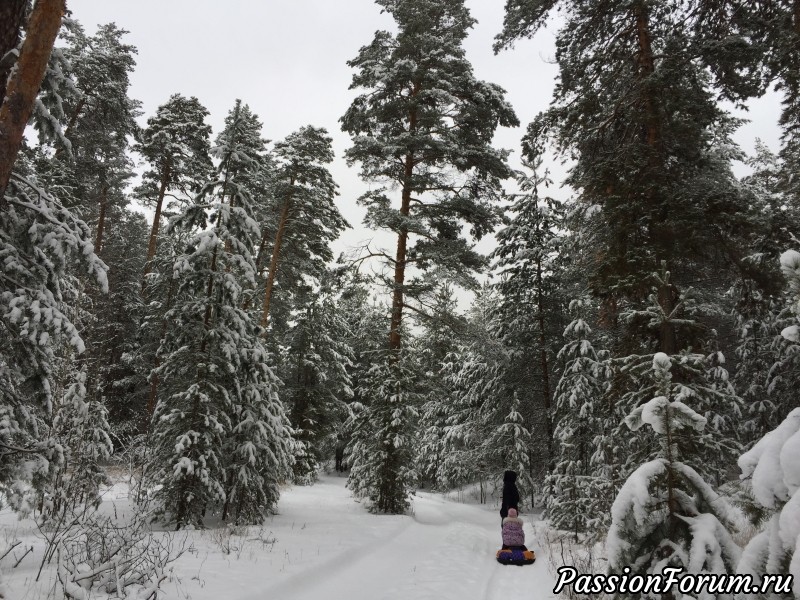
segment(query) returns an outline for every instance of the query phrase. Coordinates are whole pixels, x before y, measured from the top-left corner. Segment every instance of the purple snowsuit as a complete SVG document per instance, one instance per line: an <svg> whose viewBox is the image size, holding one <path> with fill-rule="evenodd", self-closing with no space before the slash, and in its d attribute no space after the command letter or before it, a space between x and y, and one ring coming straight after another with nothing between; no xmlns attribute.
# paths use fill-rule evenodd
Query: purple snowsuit
<svg viewBox="0 0 800 600"><path fill-rule="evenodd" d="M525 543L525 537L523 529L523 523L519 518L507 517L503 519L502 530L502 540L504 546L523 546Z"/></svg>

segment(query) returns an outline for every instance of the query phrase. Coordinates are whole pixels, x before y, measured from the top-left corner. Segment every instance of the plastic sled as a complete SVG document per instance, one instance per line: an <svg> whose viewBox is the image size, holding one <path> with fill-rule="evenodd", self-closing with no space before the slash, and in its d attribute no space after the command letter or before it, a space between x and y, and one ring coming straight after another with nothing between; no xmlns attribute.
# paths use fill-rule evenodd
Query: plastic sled
<svg viewBox="0 0 800 600"><path fill-rule="evenodd" d="M536 554L525 546L517 546L509 547L505 546L496 552L496 558L499 563L506 565L514 565L521 566L534 563Z"/></svg>

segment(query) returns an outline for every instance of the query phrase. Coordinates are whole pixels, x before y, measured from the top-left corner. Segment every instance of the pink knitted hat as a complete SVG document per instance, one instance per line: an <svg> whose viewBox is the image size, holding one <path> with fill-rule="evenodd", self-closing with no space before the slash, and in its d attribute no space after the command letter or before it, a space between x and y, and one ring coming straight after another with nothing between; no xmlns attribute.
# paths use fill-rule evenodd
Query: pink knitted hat
<svg viewBox="0 0 800 600"><path fill-rule="evenodd" d="M518 513L517 514L517 510L513 508L510 508L508 511L508 516L511 518L516 518Z"/></svg>

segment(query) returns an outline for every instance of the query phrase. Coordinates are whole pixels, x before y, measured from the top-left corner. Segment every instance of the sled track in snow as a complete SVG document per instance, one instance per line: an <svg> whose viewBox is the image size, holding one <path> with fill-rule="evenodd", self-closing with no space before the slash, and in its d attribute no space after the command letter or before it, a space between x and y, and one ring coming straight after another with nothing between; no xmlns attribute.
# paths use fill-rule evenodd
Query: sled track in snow
<svg viewBox="0 0 800 600"><path fill-rule="evenodd" d="M541 558L533 565L522 567L499 565L494 558L500 542L499 518L483 508L449 502L436 495L423 493L415 497L412 516L404 518L398 527L384 534L374 542L343 550L312 569L291 575L271 586L267 585L259 593L246 596L243 600L399 600L537 600L552 597L552 583ZM382 518L365 514L365 520Z"/></svg>

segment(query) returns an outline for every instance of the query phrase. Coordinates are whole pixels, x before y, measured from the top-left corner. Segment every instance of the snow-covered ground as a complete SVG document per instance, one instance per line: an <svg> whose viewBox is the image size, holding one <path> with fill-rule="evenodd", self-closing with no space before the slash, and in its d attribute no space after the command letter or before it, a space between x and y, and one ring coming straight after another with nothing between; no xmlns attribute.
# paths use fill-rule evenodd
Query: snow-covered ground
<svg viewBox="0 0 800 600"><path fill-rule="evenodd" d="M161 599L188 600L481 600L485 599L526 600L552 598L553 579L529 518L525 525L527 545L537 552L537 563L525 567L501 566L493 557L500 543L500 522L496 506L456 503L438 494L420 492L413 500L413 508L409 516L375 516L353 500L343 478L330 476L312 486L287 488L282 495L278 514L266 521L263 527L252 527L232 532L225 527L177 534L175 544L185 543L187 550L174 565L174 577L162 584ZM34 584L40 550L24 558L17 569L10 568L14 561L7 558L1 563L9 599L31 600L46 597L56 584L54 572L48 571ZM24 545L38 545L31 522L18 522L9 511L0 512L0 543L16 536ZM118 484L108 492L105 509L127 510L125 487Z"/></svg>

